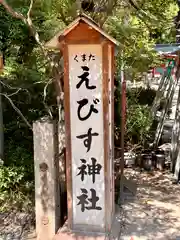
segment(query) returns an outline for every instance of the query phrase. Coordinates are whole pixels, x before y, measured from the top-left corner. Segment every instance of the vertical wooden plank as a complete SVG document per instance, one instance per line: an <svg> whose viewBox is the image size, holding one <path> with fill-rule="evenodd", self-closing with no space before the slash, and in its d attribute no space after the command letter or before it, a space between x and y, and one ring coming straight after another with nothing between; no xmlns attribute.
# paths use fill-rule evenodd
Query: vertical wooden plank
<svg viewBox="0 0 180 240"><path fill-rule="evenodd" d="M53 165L54 170L53 171L55 176L54 177L54 193L55 207L54 212L55 210L55 234L58 230L61 222L61 203L60 190L59 173L59 146L61 142L59 140L58 123L55 121L53 121L53 139L54 157L54 162L52 163Z"/></svg>
<svg viewBox="0 0 180 240"><path fill-rule="evenodd" d="M109 95L108 96L109 114L108 122L109 134L109 151L108 153L109 157L108 162L109 168L109 172L110 190L109 188L110 201L109 210L111 214L110 221L111 222L113 201L112 196L112 137L111 139L112 133L112 106L111 108L112 102L112 91L111 87L112 81L112 74L111 69L112 71L111 65L112 61L111 44L108 44L108 91Z"/></svg>
<svg viewBox="0 0 180 240"><path fill-rule="evenodd" d="M180 88L179 84L180 74L179 57L179 54L176 60L176 69L177 67L176 74L175 78L176 76L177 85L176 89L178 93L178 96L176 106L175 117L172 131L171 144L171 170L174 174L175 172L175 167L178 154L178 140L180 128L179 124L180 108L179 104L180 102Z"/></svg>
<svg viewBox="0 0 180 240"><path fill-rule="evenodd" d="M111 62L111 76L112 79L111 84L111 111L112 111L111 115L112 131L112 136L109 136L113 139L111 140L112 142L112 177L111 175L112 181L112 204L113 202L112 211L112 218L113 218L115 211L115 187L114 170L114 130L115 132L114 127L114 81L115 65L115 49L114 45L111 45L111 55L112 53Z"/></svg>
<svg viewBox="0 0 180 240"><path fill-rule="evenodd" d="M60 213L61 220L59 228L60 227L62 227L64 223L67 216L67 202L66 197L67 193L66 182L66 166L65 159L66 161L65 154L65 125L63 121L62 122L58 122L58 137L59 147L58 145L59 151L59 171L58 176L60 189L60 193L59 198L60 198L61 214Z"/></svg>
<svg viewBox="0 0 180 240"><path fill-rule="evenodd" d="M173 148L172 155L172 169L174 173L174 177L177 182L179 181L180 173L180 139L180 88L179 86L178 92L178 96L176 110L175 121L173 127L173 133L172 144Z"/></svg>
<svg viewBox="0 0 180 240"><path fill-rule="evenodd" d="M109 67L108 54L108 43L107 41L103 41L102 45L103 59L103 113L104 119L103 123L104 127L104 166L105 186L105 230L106 232L110 231L111 226L110 219L110 213L109 209L110 205L109 197L110 189L110 181L109 166L108 161L109 163L109 100L108 81L108 76L109 78L108 71Z"/></svg>
<svg viewBox="0 0 180 240"><path fill-rule="evenodd" d="M65 121L66 143L66 175L67 191L67 195L68 215L68 225L69 229L72 229L73 224L72 221L72 165L71 146L71 137L70 118L70 101L69 82L69 69L68 50L68 45L64 43L63 46L64 67L64 92L65 96L64 96L65 116Z"/></svg>
<svg viewBox="0 0 180 240"><path fill-rule="evenodd" d="M109 78L109 119L109 157L108 161L109 167L110 189L110 193L109 193L111 197L110 200L110 207L109 209L111 213L111 217L110 222L112 222L114 215L114 179L113 175L114 173L114 165L113 163L114 159L113 154L114 156L114 65L114 57L113 46L114 45L110 44L108 46L108 52L109 66L108 70Z"/></svg>

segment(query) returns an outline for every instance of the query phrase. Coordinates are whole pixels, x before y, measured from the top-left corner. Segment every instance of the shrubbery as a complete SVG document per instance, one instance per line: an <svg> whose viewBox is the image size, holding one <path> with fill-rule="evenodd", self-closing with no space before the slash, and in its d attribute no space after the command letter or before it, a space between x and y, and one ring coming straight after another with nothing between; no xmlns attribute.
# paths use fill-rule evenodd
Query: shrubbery
<svg viewBox="0 0 180 240"><path fill-rule="evenodd" d="M10 167L5 166L1 166L0 169L0 210L5 210L11 208L18 208L22 210L24 207L26 210L32 208L32 198L34 189L34 185L32 179L28 180L27 179L27 167L21 166L23 167L17 166L8 166Z"/></svg>
<svg viewBox="0 0 180 240"><path fill-rule="evenodd" d="M132 146L130 145L137 144L143 147L146 143L151 137L151 129L153 121L152 117L151 116L151 108L155 95L155 91L150 89L146 89L141 88L137 89L127 89L126 96L126 114L125 119L126 117L125 136L125 147ZM115 144L118 145L120 144L120 134L121 130L120 126L121 118L121 97L119 87L116 88L115 97Z"/></svg>
<svg viewBox="0 0 180 240"><path fill-rule="evenodd" d="M17 208L21 210L24 208L27 210L32 210L32 205L34 201L34 178L33 155L33 151L31 151L24 146L21 141L19 145L11 140L8 141L10 142L6 141L5 154L5 162L4 166L0 166L0 210L6 210L10 208ZM33 142L29 141L30 146L33 146Z"/></svg>
<svg viewBox="0 0 180 240"><path fill-rule="evenodd" d="M0 203L1 209L6 208L13 205L14 206L22 209L23 207L27 208L32 206L34 197L33 195L34 189L33 144L32 132L28 130L28 127L14 124L9 125L9 121L7 121L5 133L5 165L0 167ZM139 145L143 147L151 135L150 131L152 124L152 120L150 110L155 94L155 92L151 90L139 89L129 89L127 92L127 106L126 117L125 140L125 147L128 148L135 144ZM120 111L120 92L118 87L115 93L115 144L116 146L120 144L120 122L121 118Z"/></svg>

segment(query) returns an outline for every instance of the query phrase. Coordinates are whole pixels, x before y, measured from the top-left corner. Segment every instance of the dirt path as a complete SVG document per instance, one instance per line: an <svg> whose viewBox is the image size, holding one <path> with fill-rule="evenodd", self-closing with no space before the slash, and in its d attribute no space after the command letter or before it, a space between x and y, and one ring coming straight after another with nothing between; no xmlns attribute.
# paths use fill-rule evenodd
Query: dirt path
<svg viewBox="0 0 180 240"><path fill-rule="evenodd" d="M34 216L35 215L26 213L15 211L16 210L13 211L4 213L0 213L0 240L31 240L29 239L33 240L35 239L33 235L34 233ZM29 234L32 232L32 235Z"/></svg>
<svg viewBox="0 0 180 240"><path fill-rule="evenodd" d="M171 175L167 172L155 172L152 174L146 172L142 172L138 169L134 170L129 168L130 169L125 169L125 176L135 181L138 186L136 197L125 201L121 208L118 208L119 213L117 215L118 220L115 227L120 234L119 238L112 236L111 240L180 240L180 185L173 185ZM0 214L0 240L6 240L35 239L33 233L31 237L27 237L27 233L30 229L32 225L32 216L22 213L14 213L12 212L8 214Z"/></svg>
<svg viewBox="0 0 180 240"><path fill-rule="evenodd" d="M122 229L121 238L119 239L126 240L130 240L133 236L132 240L140 239L145 240L176 240L180 239L180 185L172 185L172 179L171 174L167 172L158 172L156 171L152 174L145 172L140 173L140 170L126 169L125 172L125 176L134 180L138 185L137 195L134 200L132 199L128 201L126 200L122 207L121 211L123 218L123 223L124 227Z"/></svg>

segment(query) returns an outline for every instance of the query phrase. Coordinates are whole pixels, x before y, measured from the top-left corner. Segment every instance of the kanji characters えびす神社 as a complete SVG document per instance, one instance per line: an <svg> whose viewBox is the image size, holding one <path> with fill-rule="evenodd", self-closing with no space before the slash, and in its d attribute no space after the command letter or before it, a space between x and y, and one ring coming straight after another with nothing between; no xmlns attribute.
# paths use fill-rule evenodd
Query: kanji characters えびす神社
<svg viewBox="0 0 180 240"><path fill-rule="evenodd" d="M86 138L84 141L84 145L87 149L87 152L90 150L92 141L92 137L100 135L96 132L92 133L91 130L92 132L92 128L90 128L89 127L88 132L87 134L83 134L75 137L79 138L77 139L82 139Z"/></svg>
<svg viewBox="0 0 180 240"><path fill-rule="evenodd" d="M85 177L90 177L88 176L92 175L92 181L93 185L95 183L96 175L100 175L100 172L102 168L101 164L97 163L97 160L93 157L91 157L92 164L87 164L87 160L83 159L80 159L81 163L81 167L78 167L79 171L78 175L76 176L81 175L81 180L84 181ZM78 118L80 121L84 121L88 120L91 116L92 113L98 114L98 111L96 107L95 109L95 105L99 103L101 101L97 98L93 99L92 104L91 103L89 107L89 100L88 98L84 98L81 100L77 101L78 105L77 108L77 112ZM88 198L88 192L84 187L83 189L81 189L82 193L81 195L77 197L80 201L77 205L81 205L81 209L83 213L85 209L92 210L100 210L103 208L99 207L96 207L96 203L99 199L100 198L96 196L96 190L94 189L90 189L92 197L92 199ZM84 82L87 90L94 90L96 89L96 85L90 85L89 81L94 79L90 79L90 73L91 75L90 68L87 63L86 67L85 65L81 66L83 73L76 78L80 78L80 81L77 83L76 88L78 92ZM84 138L88 138L84 140L84 145L87 149L87 152L91 151L93 155L93 149L91 149L92 136L99 136L99 133L92 133L92 128L89 128L87 134L83 134L75 137L80 139ZM86 64L87 60L86 54L83 53L81 56L81 60ZM81 112L84 107L88 108L87 112L88 113L83 115L82 117ZM89 54L89 62L91 58L95 61L95 56L91 54ZM88 201L92 203L92 207L86 206L88 202ZM79 59L77 54L74 58L75 62L80 62L75 60Z"/></svg>
<svg viewBox="0 0 180 240"><path fill-rule="evenodd" d="M97 216L103 223L104 209L104 198L103 194L98 195L104 188L104 153L103 149L104 145L103 134L103 117L102 86L102 54L100 46L83 46L74 48L69 45L69 59L70 89L71 97L70 95L71 121L71 136L75 136L71 138L72 156L72 183L74 191L73 192L73 209L77 209L73 213L75 224L85 223L95 225L95 221L94 216ZM86 218L86 214L88 214L88 221Z"/></svg>
<svg viewBox="0 0 180 240"><path fill-rule="evenodd" d="M81 195L77 197L79 199L79 203L76 205L81 205L81 211L83 212L86 210L84 209L91 210L102 210L102 208L98 206L96 206L97 201L98 203L99 197L96 196L96 190L94 189L90 189L91 194L91 198L88 198L88 191L85 189L81 189L82 193Z"/></svg>
<svg viewBox="0 0 180 240"><path fill-rule="evenodd" d="M91 159L92 163L93 164L87 164L87 161L85 159L81 159L82 165L79 167L77 168L80 170L78 174L79 175L81 175L81 180L84 181L84 176L87 175L92 175L92 182L95 183L95 178L96 174L100 174L100 169L101 171L102 167L100 164L96 163L97 161L96 159L92 157Z"/></svg>
<svg viewBox="0 0 180 240"><path fill-rule="evenodd" d="M88 104L89 100L86 98L85 98L81 100L76 102L79 104L78 109L77 111L79 120L84 121L88 119L94 111L94 113L98 113L98 111L95 107L95 103L96 105L99 101L98 99L94 99L93 102L94 103L90 105L89 109L88 114L86 114L83 118L81 115L81 109Z"/></svg>
<svg viewBox="0 0 180 240"><path fill-rule="evenodd" d="M81 66L81 67L83 70L83 74L82 74L79 76L77 77L81 79L80 81L76 86L77 89L80 88L81 85L84 81L85 83L85 85L87 89L92 90L96 88L96 86L89 86L89 77L88 79L89 73L89 68L86 66Z"/></svg>

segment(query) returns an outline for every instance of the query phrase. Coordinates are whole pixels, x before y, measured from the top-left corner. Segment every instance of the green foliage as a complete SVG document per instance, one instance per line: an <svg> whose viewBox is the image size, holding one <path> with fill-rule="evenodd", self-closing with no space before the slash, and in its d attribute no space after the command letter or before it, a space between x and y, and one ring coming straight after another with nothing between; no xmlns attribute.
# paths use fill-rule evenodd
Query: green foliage
<svg viewBox="0 0 180 240"><path fill-rule="evenodd" d="M137 105L133 104L135 105L130 105L127 110L127 114L126 131L126 140L132 144L141 144L143 147L149 136L149 132L152 124L152 119L150 115L150 108L147 106L139 105L138 103Z"/></svg>
<svg viewBox="0 0 180 240"><path fill-rule="evenodd" d="M8 209L12 207L22 210L22 209L31 210L34 200L34 178L33 155L33 151L17 144L14 143L14 139L13 136L11 142L8 138L6 141L5 156L5 165L0 167L0 211ZM29 144L33 142L29 141ZM32 148L31 144L29 148Z"/></svg>
<svg viewBox="0 0 180 240"><path fill-rule="evenodd" d="M3 93L8 95L30 124L39 118L47 114L47 109L45 106L46 103L52 111L56 110L56 97L52 86L48 86L46 100L44 100L44 88L49 79L49 74L47 70L47 61L38 47L34 39L30 34L28 27L21 21L13 18L5 12L1 5L0 8L0 22L1 26L0 33L0 49L3 53L5 60L5 68L0 80L3 82L2 89ZM34 184L33 148L33 139L32 132L23 120L21 116L13 109L11 104L7 98L3 97L3 113L4 127L5 149L5 166L0 167L0 202L1 210L13 206L21 209L24 207L27 209L32 207L33 200ZM13 7L21 13L27 13L29 1L24 2L23 8L18 8L23 4L19 2L20 5L13 3ZM38 17L35 20L35 24L40 26L41 19L45 24L46 20L43 17L44 12L39 11ZM42 39L50 36L52 28L50 30L44 29L45 32L40 33Z"/></svg>
<svg viewBox="0 0 180 240"><path fill-rule="evenodd" d="M172 1L143 1L140 5L141 11L132 12L132 8L127 9L124 11L121 9L117 9L115 14L111 17L107 21L105 26L108 32L117 39L121 43L120 48L118 52L117 65L117 72L118 74L123 61L124 68L126 73L127 79L132 81L141 79L141 74L148 71L152 66L157 65L162 61L154 50L154 45L158 43L170 43L175 42L175 27L173 21L173 17L175 17L177 13L177 5Z"/></svg>
<svg viewBox="0 0 180 240"><path fill-rule="evenodd" d="M177 14L177 5L171 0L160 0L156 1L152 0L141 0L137 1L138 10L125 1L118 0L113 9L110 9L117 0L110 0L104 5L108 6L107 12L101 13L96 12L90 15L101 24L107 19L104 26L107 32L117 39L120 43L117 59L117 77L119 72L123 59L127 79L132 81L141 79L142 73L147 71L150 67L160 62L160 61L153 49L155 43L164 42L169 43L175 41L175 33L172 18ZM13 102L30 124L34 121L43 116L48 114L47 106L55 117L57 112L56 99L56 95L53 87L50 83L47 88L47 95L45 100L44 95L44 89L46 85L52 78L47 61L29 29L23 21L14 18L8 14L0 4L0 50L3 54L5 62L4 74L0 77L3 84L3 93L9 95ZM33 141L32 132L22 119L12 107L9 101L3 97L3 110L5 142L5 161L6 165L0 168L0 205L3 207L5 202L11 204L29 203L28 199L32 196L33 180ZM75 18L76 14L75 0L35 0L31 15L33 23L38 33L43 44L61 30ZM143 144L149 133L149 128L151 124L151 118L149 115L149 109L154 95L150 94L147 102L146 94L143 96L137 92L128 92L128 106L127 115L126 138L126 142ZM7 0L8 4L15 10L25 15L27 14L30 2L29 0ZM118 78L115 99L115 119L117 136L120 132L119 128L120 124L120 97L118 83L120 83ZM101 1L95 0L96 4ZM107 18L108 13L112 16Z"/></svg>
<svg viewBox="0 0 180 240"><path fill-rule="evenodd" d="M24 176L24 167L19 167L13 166L15 167L1 167L0 176L0 190L1 192L13 190L11 191L17 191L20 184L21 183L22 183Z"/></svg>
<svg viewBox="0 0 180 240"><path fill-rule="evenodd" d="M27 210L28 208L29 210L32 208L33 198L32 200L34 189L34 184L31 178L30 180L28 175L27 177L27 166L1 166L0 169L0 211L2 211L14 207L12 208L17 208L21 210L24 208Z"/></svg>
<svg viewBox="0 0 180 240"><path fill-rule="evenodd" d="M30 145L28 149L26 146L26 144L20 146L17 142L15 145L14 139L13 137L11 141L9 138L7 144L5 148L5 153L6 151L5 157L7 160L7 161L6 165L11 166L15 166L20 167L27 168L25 172L26 172L27 178L32 179L33 179L33 173L34 175L33 166L33 146Z"/></svg>
<svg viewBox="0 0 180 240"><path fill-rule="evenodd" d="M143 148L151 136L151 129L153 122L153 121L150 110L155 96L155 91L148 89L138 88L140 89L127 89L126 98L126 113L125 120L126 118L125 133L125 143L126 147L135 144L141 145ZM120 134L121 130L120 126L121 116L121 95L119 95L120 91L119 87L118 87L115 92L115 134L116 138L115 141L118 146L120 142Z"/></svg>

